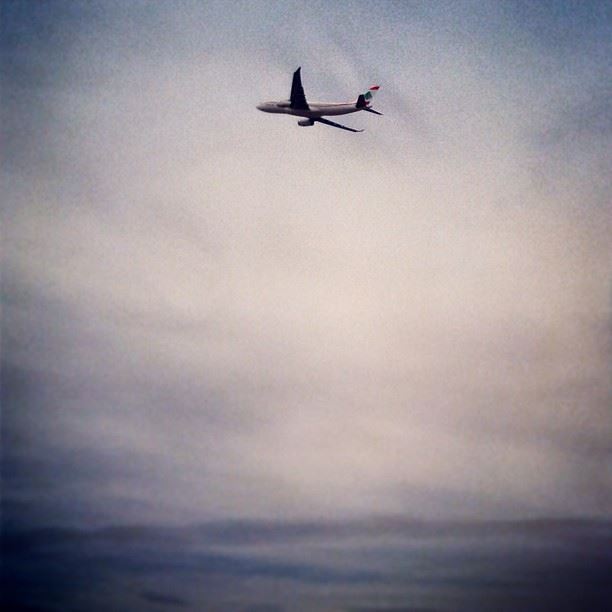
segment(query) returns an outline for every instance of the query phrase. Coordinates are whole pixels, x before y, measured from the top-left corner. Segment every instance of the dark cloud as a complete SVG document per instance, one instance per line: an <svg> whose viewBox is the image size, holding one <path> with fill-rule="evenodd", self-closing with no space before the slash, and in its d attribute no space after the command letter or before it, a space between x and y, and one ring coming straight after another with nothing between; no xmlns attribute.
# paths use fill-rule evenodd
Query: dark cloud
<svg viewBox="0 0 612 612"><path fill-rule="evenodd" d="M585 605L594 610L605 610L612 594L607 579L612 561L607 545L612 529L609 521L558 521L547 519L525 522L426 523L391 520L348 524L324 523L276 525L276 536L270 540L247 537L249 533L273 533L274 527L244 522L241 540L221 522L190 528L119 527L93 531L48 529L3 533L3 593L14 608L73 609L102 610L112 608L146 610L152 605L215 610L234 609L255 611L292 609L297 597L311 610L327 610L330 604L344 610L423 610L513 610L520 604L522 609L539 612L547 609L580 610Z"/></svg>
<svg viewBox="0 0 612 612"><path fill-rule="evenodd" d="M432 608L410 607L402 606L400 607L359 607L351 608L347 609L347 612L438 612Z"/></svg>
<svg viewBox="0 0 612 612"><path fill-rule="evenodd" d="M188 607L190 603L186 600L177 596L156 592L146 591L141 594L143 599L154 604L158 604L163 606L178 607Z"/></svg>

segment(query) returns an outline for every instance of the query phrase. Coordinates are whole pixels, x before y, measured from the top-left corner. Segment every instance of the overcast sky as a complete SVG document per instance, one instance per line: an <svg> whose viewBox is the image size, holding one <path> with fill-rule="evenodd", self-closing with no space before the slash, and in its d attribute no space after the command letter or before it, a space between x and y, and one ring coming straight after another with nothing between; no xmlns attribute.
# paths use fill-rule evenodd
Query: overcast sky
<svg viewBox="0 0 612 612"><path fill-rule="evenodd" d="M609 3L358 2L54 3L6 2L2 4L3 114L2 442L4 518L20 524L186 523L224 517L291 519L394 514L418 517L612 516L610 373L611 246L610 186L612 9ZM351 100L373 83L382 85L374 105L384 116L350 114L343 123L366 131L356 135L321 126L298 128L296 119L257 112L259 101L288 97L292 73L300 65L306 96L314 100Z"/></svg>

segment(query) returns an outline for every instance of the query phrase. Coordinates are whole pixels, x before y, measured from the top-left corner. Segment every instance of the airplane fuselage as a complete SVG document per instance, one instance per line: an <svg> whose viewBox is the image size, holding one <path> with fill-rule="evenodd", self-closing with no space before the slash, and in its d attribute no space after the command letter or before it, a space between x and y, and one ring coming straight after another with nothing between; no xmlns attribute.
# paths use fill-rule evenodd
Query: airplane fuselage
<svg viewBox="0 0 612 612"><path fill-rule="evenodd" d="M342 115L356 112L363 109L356 108L355 102L345 103L330 103L308 102L309 109L302 109L292 108L289 101L273 101L269 102L264 102L256 107L263 112L285 114L307 118L319 118L325 116L338 115Z"/></svg>

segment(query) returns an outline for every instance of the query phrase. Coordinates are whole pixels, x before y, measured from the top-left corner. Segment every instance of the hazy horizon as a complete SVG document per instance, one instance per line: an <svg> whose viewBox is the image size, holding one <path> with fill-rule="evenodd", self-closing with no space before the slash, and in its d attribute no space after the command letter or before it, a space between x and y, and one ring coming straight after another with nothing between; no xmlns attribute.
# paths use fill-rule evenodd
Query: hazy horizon
<svg viewBox="0 0 612 612"><path fill-rule="evenodd" d="M7 534L3 541L4 577L11 587L4 595L6 604L27 602L27 611L75 610L104 611L109 609L150 610L160 606L215 611L238 610L242 612L326 611L335 612L447 612L528 610L534 612L586 610L604 612L612 599L612 587L608 580L612 557L608 544L612 531L612 520L602 521L540 521L505 524L440 525L386 522L285 525L272 521L265 524L246 523L212 524L205 527L180 529L122 528L88 531L69 529Z"/></svg>

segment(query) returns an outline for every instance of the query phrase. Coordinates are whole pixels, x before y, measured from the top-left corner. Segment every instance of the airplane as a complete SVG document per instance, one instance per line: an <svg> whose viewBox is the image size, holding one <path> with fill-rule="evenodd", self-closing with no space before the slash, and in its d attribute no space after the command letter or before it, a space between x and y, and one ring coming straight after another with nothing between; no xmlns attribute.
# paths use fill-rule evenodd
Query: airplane
<svg viewBox="0 0 612 612"><path fill-rule="evenodd" d="M378 85L372 86L366 92L359 95L356 101L343 103L329 103L307 102L301 81L300 66L293 75L291 91L289 100L264 102L256 106L258 110L269 113L278 113L292 115L305 118L298 121L298 126L313 126L316 122L352 132L363 132L363 130L354 129L323 118L323 116L343 115L360 111L365 111L379 115L383 115L369 106L374 95L379 89Z"/></svg>

